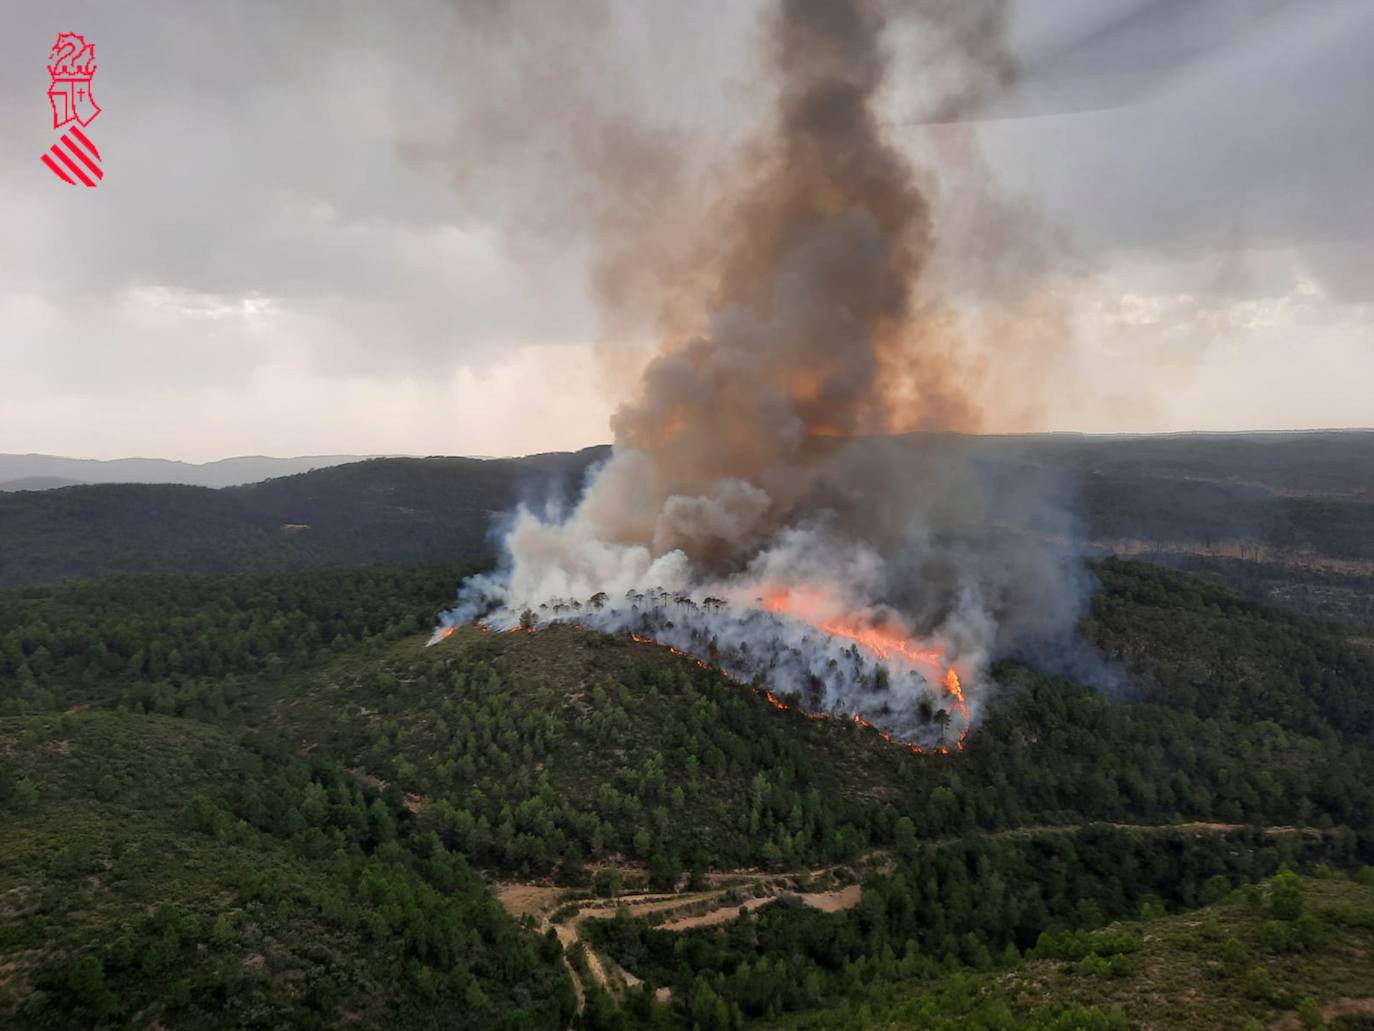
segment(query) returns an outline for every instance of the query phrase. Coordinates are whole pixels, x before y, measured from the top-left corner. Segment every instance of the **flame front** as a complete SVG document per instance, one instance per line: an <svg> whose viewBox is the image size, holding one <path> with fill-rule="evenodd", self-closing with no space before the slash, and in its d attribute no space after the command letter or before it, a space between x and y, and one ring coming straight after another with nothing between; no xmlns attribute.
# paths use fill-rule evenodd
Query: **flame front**
<svg viewBox="0 0 1374 1031"><path fill-rule="evenodd" d="M456 628L451 625L437 627L434 631L426 646L432 646L446 639L454 633Z"/></svg>
<svg viewBox="0 0 1374 1031"><path fill-rule="evenodd" d="M913 752L943 754L963 749L972 718L959 673L946 646L912 637L899 615L881 606L848 608L840 602L841 590L828 584L746 590L725 588L699 599L660 588L626 591L624 605L611 604L605 593L585 600L551 598L536 607L507 607L475 625L484 632L534 633L543 625L565 625L621 634L637 644L662 649L758 694L776 709L814 720L845 719ZM928 708L917 723L917 703L927 685L946 695L946 710L932 715ZM932 722L938 724L938 741L919 745L914 739ZM811 691L809 707L798 694L780 695L780 684ZM951 718L958 715L957 737L952 746L945 743ZM452 625L437 628L430 644L438 643L455 631ZM860 651L872 656L890 676L883 681ZM977 670L964 656L960 667L966 675Z"/></svg>
<svg viewBox="0 0 1374 1031"><path fill-rule="evenodd" d="M829 635L851 640L884 661L899 657L911 663L944 670L940 683L965 721L970 717L959 676L954 666L945 664L946 655L939 649L923 647L905 634L886 626L877 625L861 616L846 615L835 618L819 618L816 613L829 606L829 594L814 588L769 588L758 601L766 610L800 619Z"/></svg>
<svg viewBox="0 0 1374 1031"><path fill-rule="evenodd" d="M957 671L951 666L946 672L942 681L948 695L954 698L960 713L965 719L969 718L969 713Z"/></svg>
<svg viewBox="0 0 1374 1031"><path fill-rule="evenodd" d="M950 755L954 751L964 751L968 734L967 726L962 730L952 749L946 745L939 745L928 749L911 741L903 740L876 726L856 711L847 718L858 726L876 733L888 743L900 746L916 754ZM769 690L745 684L780 712L793 712L807 719L823 721L840 718L829 712L808 710L788 703ZM628 631L625 636L634 643L663 649L675 656L689 659L702 669L711 668L707 663L680 649ZM954 669L950 667L942 681L948 693L955 698L958 709L966 719L968 714L958 676ZM720 675L727 680L734 679L723 668Z"/></svg>
<svg viewBox="0 0 1374 1031"><path fill-rule="evenodd" d="M912 641L892 631L873 626L866 626L846 620L819 624L817 628L829 634L852 640L884 660L889 660L896 656L900 656L914 663L936 666L940 665L943 657L938 650L920 648Z"/></svg>

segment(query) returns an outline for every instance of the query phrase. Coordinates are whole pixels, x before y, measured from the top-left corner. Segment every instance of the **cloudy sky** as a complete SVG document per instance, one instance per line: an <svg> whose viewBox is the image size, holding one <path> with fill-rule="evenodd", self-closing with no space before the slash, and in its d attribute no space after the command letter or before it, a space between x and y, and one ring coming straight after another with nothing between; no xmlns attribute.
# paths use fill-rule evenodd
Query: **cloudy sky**
<svg viewBox="0 0 1374 1031"><path fill-rule="evenodd" d="M646 342L624 325L610 326L591 297L587 254L564 224L580 202L574 183L560 187L560 105L512 110L493 145L493 104L538 63L552 81L593 79L642 123L725 150L759 114L755 45L760 0L560 2L557 30L492 25L497 0L198 4L175 0L33 4L6 0L0 47L0 450L108 457L136 454L203 460L244 453L519 453L600 443ZM1374 95L1374 0L1014 0L1011 45L1021 71L1018 84L986 99L975 132L997 184L1052 229L1075 289L1070 347L1076 372L1037 424L989 428L1127 431L1374 425L1374 138L1367 108ZM58 31L82 32L97 48L95 95L104 110L86 132L100 146L107 178L95 191L63 185L37 159L53 141L45 63ZM930 160L932 127L905 118L899 98L890 111L893 134L918 162ZM489 131L465 137L477 109Z"/></svg>

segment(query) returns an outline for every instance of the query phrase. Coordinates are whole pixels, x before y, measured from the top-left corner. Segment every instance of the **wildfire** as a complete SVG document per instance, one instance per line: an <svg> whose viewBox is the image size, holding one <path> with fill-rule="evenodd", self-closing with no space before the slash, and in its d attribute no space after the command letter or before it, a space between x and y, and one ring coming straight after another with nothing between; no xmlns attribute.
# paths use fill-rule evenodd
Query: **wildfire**
<svg viewBox="0 0 1374 1031"><path fill-rule="evenodd" d="M819 629L827 633L854 641L884 660L890 659L897 654L912 662L938 666L942 658L940 651L919 648L912 642L887 629L848 622L835 621L819 624Z"/></svg>
<svg viewBox="0 0 1374 1031"><path fill-rule="evenodd" d="M954 750L963 751L968 732L967 727L961 732L953 748L943 745L928 749L912 742L896 738L890 733L879 728L856 712L847 718L858 726L877 734L886 742L903 747L916 754L927 754L950 755ZM794 712L810 720L827 720L843 718L829 712L807 710L784 701L772 692L765 689L748 685L778 711ZM707 663L679 649L627 631L626 636L633 642L663 649L676 656L689 659L702 669L710 668ZM968 716L958 676L954 668L949 668L942 682L949 694L956 699L957 706L964 717ZM721 669L723 679L732 679L727 671Z"/></svg>
<svg viewBox="0 0 1374 1031"><path fill-rule="evenodd" d="M961 715L967 719L969 714L958 675L954 668L950 667L946 672L942 681L948 695L954 698Z"/></svg>
<svg viewBox="0 0 1374 1031"><path fill-rule="evenodd" d="M431 638L427 643L427 647L437 644L451 636L455 631L456 627L451 626L436 628Z"/></svg>
<svg viewBox="0 0 1374 1031"><path fill-rule="evenodd" d="M820 587L770 589L756 602L762 609L794 618L830 636L848 640L885 662L896 661L930 668L939 677L927 677L928 682L938 682L965 725L952 745L942 743L928 747L897 737L875 725L858 712L841 716L825 710L809 710L800 706L794 697L786 700L754 682L736 681L729 672L675 646L627 630L624 636L637 644L660 648L703 669L717 670L724 679L748 688L780 712L792 712L812 720L843 719L882 737L885 741L919 754L950 754L965 747L970 714L958 671L948 663L944 652L909 637L900 626L874 618L870 613L840 614L834 594ZM522 625L497 627L481 621L475 624L482 633L534 633L540 628L524 619ZM454 634L455 626L437 628L429 643L434 645ZM728 604L719 598L706 598L704 608ZM691 605L690 599L676 598L675 603ZM574 622L572 626L583 630L582 624Z"/></svg>
<svg viewBox="0 0 1374 1031"><path fill-rule="evenodd" d="M940 650L919 647L916 642L890 628L872 624L855 617L843 617L836 619L817 619L807 615L828 604L828 597L816 589L776 588L765 591L759 603L770 612L782 613L804 620L825 633L851 640L885 661L899 656L912 663L939 668L943 666L944 656ZM946 668L940 681L947 695L952 698L961 716L968 720L969 712L958 674L951 665Z"/></svg>

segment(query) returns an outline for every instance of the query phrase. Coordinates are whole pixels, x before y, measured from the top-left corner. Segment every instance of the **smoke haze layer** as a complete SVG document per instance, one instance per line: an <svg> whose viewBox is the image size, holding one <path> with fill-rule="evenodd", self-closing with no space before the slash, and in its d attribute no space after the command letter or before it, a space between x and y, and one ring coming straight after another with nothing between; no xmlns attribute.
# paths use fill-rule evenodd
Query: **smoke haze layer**
<svg viewBox="0 0 1374 1031"><path fill-rule="evenodd" d="M935 173L917 170L886 137L879 110L891 65L888 30L896 18L931 27L947 44L934 105L947 115L1008 69L995 35L1005 19L1001 3L901 4L872 0L780 0L767 18L764 62L772 94L772 114L723 181L709 248L694 243L681 289L664 290L659 326L670 333L613 421L615 447L571 512L519 510L504 540L507 562L498 576L468 580L447 623L484 616L496 627L553 619L633 633L678 647L836 712L858 712L906 738L930 737L940 710L967 726L992 657L1007 649L1066 635L1082 599L1065 519L1049 484L973 462L955 438L880 439L895 430L978 430L987 401L962 324L938 289L950 277L931 273L940 251L927 189L937 178L953 191L972 161ZM619 222L601 253L632 253ZM1011 311L1002 276L988 305Z"/></svg>

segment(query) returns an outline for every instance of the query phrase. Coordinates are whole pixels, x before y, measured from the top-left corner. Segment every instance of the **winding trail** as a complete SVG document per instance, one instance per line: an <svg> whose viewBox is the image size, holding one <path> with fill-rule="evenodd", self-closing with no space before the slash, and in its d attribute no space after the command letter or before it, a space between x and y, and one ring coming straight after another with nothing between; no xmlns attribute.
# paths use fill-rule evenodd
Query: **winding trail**
<svg viewBox="0 0 1374 1031"><path fill-rule="evenodd" d="M565 955L581 942L590 976L601 988L614 992L639 986L640 979L594 949L581 934L585 921L613 919L622 908L635 917L663 914L662 929L676 931L727 923L738 918L741 907L752 911L777 899L792 883L832 876L836 870L854 864L839 864L834 867L793 874L763 873L756 871L721 871L712 876L713 886L706 890L677 894L655 893L629 894L610 899L581 895L543 883L509 883L496 886L497 897L514 918L532 917L540 934L552 925L565 951L564 962L572 979L580 1013L585 1009L586 985ZM802 893L797 896L808 904L832 913L857 903L862 888L856 883L835 891ZM554 924L550 918L555 910L570 905L578 907L568 918ZM874 853L883 868L891 864L883 853ZM670 997L668 989L657 990L660 1002ZM734 900L735 892L751 895L738 904ZM729 894L732 902L722 901Z"/></svg>
<svg viewBox="0 0 1374 1031"><path fill-rule="evenodd" d="M856 862L794 872L742 869L715 871L707 876L708 889L679 893L649 892L623 894L612 899L586 895L545 883L505 883L494 886L498 898L514 918L532 916L540 933L552 925L566 953L579 943L583 945L589 974L601 988L614 992L640 985L640 979L608 957L601 956L582 936L581 929L585 921L612 919L623 908L633 917L662 916L661 930L677 932L726 924L738 919L741 909L752 911L791 893L804 904L825 912L837 912L854 907L862 897L862 882L867 876L889 872L896 864L890 852L876 849ZM1144 833L1185 832L1217 834L1242 830L1251 825L1196 821L1183 823L1151 824L1094 821L1080 824L1027 826L995 831L976 831L928 840L933 844L979 837L1010 837L1057 831L1078 832L1093 826L1107 826ZM851 871L860 880L824 891L801 891L799 886L834 878L840 870ZM578 1000L578 1014L585 1009L585 985L565 955L564 962L571 975ZM1260 826L1267 835L1315 833L1315 829L1291 826ZM577 907L565 920L551 924L551 913L568 905ZM667 989L659 989L660 1002L670 997Z"/></svg>

